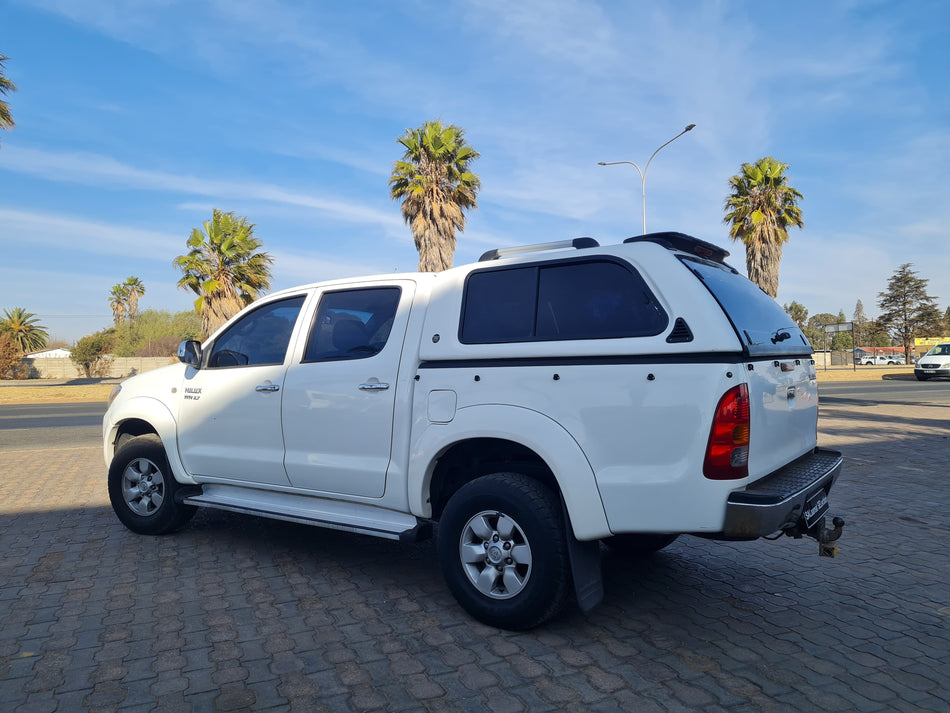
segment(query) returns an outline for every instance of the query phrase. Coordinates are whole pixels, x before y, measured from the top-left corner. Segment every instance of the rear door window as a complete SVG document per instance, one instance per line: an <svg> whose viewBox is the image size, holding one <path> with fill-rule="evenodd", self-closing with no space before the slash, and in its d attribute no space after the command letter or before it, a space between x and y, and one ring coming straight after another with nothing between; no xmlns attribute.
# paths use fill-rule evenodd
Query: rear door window
<svg viewBox="0 0 950 713"><path fill-rule="evenodd" d="M618 338L656 335L664 331L669 318L640 275L627 264L612 260L567 261L472 272L466 284L459 341L468 344Z"/></svg>
<svg viewBox="0 0 950 713"><path fill-rule="evenodd" d="M369 358L376 355L385 347L395 318L401 292L399 287L381 287L377 288L353 289L325 293L322 297L311 329L303 361L305 363Z"/></svg>

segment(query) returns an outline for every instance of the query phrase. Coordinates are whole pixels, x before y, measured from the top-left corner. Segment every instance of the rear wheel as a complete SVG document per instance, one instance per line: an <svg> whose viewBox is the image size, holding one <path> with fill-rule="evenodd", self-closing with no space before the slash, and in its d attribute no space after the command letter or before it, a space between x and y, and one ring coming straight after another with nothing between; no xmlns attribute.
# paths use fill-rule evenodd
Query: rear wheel
<svg viewBox="0 0 950 713"><path fill-rule="evenodd" d="M678 534L641 534L626 533L613 536L604 540L605 544L612 550L622 554L638 557L644 557L654 553L670 545L678 538Z"/></svg>
<svg viewBox="0 0 950 713"><path fill-rule="evenodd" d="M510 630L524 630L538 625L555 615L566 603L571 579L566 537L560 503L556 494L543 484L524 475L511 473L497 473L476 479L459 489L448 502L439 523L437 543L440 561L447 584L457 600L468 613L483 623Z"/></svg>
<svg viewBox="0 0 950 713"><path fill-rule="evenodd" d="M161 440L157 435L149 434L132 438L119 448L110 466L108 477L108 489L112 506L119 520L129 529L140 534L158 535L174 531L189 521L196 511L195 507L177 503L175 499L175 493L179 487L171 472Z"/></svg>

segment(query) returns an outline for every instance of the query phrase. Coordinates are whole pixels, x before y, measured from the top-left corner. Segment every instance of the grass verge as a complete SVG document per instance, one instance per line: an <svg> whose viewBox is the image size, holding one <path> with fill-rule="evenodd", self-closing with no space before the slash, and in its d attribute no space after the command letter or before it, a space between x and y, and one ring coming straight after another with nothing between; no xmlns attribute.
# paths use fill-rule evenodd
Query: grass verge
<svg viewBox="0 0 950 713"><path fill-rule="evenodd" d="M13 386L0 388L0 405L15 405L53 403L106 402L115 384L93 384L91 385L63 385Z"/></svg>

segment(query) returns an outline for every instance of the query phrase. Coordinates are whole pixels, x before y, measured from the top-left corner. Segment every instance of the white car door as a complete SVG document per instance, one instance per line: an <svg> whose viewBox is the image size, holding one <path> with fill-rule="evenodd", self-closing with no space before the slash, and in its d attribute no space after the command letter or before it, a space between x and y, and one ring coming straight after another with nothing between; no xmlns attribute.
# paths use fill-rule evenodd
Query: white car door
<svg viewBox="0 0 950 713"><path fill-rule="evenodd" d="M280 420L283 381L287 369L285 362L306 293L264 303L242 316L217 337L204 357L201 370L188 367L183 385L179 410L179 452L186 471L199 477L288 486L289 482L283 464L283 440Z"/></svg>
<svg viewBox="0 0 950 713"><path fill-rule="evenodd" d="M383 496L391 453L397 375L415 286L410 280L365 284L354 288L325 290L321 295L301 363L292 365L286 377L282 407L286 470L293 486L319 492L376 498Z"/></svg>

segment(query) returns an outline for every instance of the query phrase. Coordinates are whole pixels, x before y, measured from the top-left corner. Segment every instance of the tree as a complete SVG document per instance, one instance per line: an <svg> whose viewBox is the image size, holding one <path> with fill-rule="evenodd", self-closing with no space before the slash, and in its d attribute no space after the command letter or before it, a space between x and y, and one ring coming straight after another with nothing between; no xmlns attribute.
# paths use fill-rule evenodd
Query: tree
<svg viewBox="0 0 950 713"><path fill-rule="evenodd" d="M782 246L789 240L788 227L803 227L802 211L797 204L803 197L801 193L790 186L785 172L789 166L769 156L755 162L741 164L740 173L729 179L732 192L726 200L724 222L730 225L730 238L745 243L748 278L774 298L777 296Z"/></svg>
<svg viewBox="0 0 950 713"><path fill-rule="evenodd" d="M80 367L87 378L104 376L111 361L107 354L111 347L112 335L107 331L102 331L81 338L71 350L70 359Z"/></svg>
<svg viewBox="0 0 950 713"><path fill-rule="evenodd" d="M877 321L904 348L906 361L910 364L910 355L916 337L940 336L942 317L936 305L936 298L926 293L928 280L918 277L910 262L900 266L889 279L886 291L879 293L877 302L882 312Z"/></svg>
<svg viewBox="0 0 950 713"><path fill-rule="evenodd" d="M35 314L26 312L23 307L16 307L11 310L4 310L4 317L0 322L0 333L8 333L24 354L45 349L49 338L47 331L39 324Z"/></svg>
<svg viewBox="0 0 950 713"><path fill-rule="evenodd" d="M112 310L115 326L117 328L125 322L128 308L128 294L126 286L122 284L116 284L111 288L110 295L110 306Z"/></svg>
<svg viewBox="0 0 950 713"><path fill-rule="evenodd" d="M23 353L10 334L5 332L0 334L0 379L5 379L20 378L23 372Z"/></svg>
<svg viewBox="0 0 950 713"><path fill-rule="evenodd" d="M869 345L868 340L868 319L865 314L862 301L859 298L856 303L854 311L852 315L853 335L856 346Z"/></svg>
<svg viewBox="0 0 950 713"><path fill-rule="evenodd" d="M867 326L867 332L866 345L872 347L887 347L892 346L892 342L886 328L877 320L871 320Z"/></svg>
<svg viewBox="0 0 950 713"><path fill-rule="evenodd" d="M145 294L145 288L144 284L138 277L130 276L122 285L126 291L126 302L129 321L134 324L135 320L138 315L138 299Z"/></svg>
<svg viewBox="0 0 950 713"><path fill-rule="evenodd" d="M452 125L444 126L440 120L425 122L422 127L408 130L397 140L405 149L402 159L394 163L389 183L392 199L402 199L401 212L412 233L420 257L418 271L440 271L451 268L456 245L456 231L463 232L465 225L465 210L477 208L476 196L481 186L479 177L470 171L470 166L480 155L465 142L463 129Z"/></svg>
<svg viewBox="0 0 950 713"><path fill-rule="evenodd" d="M805 326L802 330L814 348L821 349L828 349L832 348L831 340L824 331L824 326L838 322L837 316L827 313L817 313L809 318Z"/></svg>
<svg viewBox="0 0 950 713"><path fill-rule="evenodd" d="M195 311L200 316L203 335L207 337L231 317L269 288L272 259L268 253L260 251L262 244L253 234L254 224L248 223L246 218L214 209L212 219L203 223L204 231L194 228L187 242L189 253L175 257L173 263L184 275L178 282L178 288L192 290L198 297L195 302Z"/></svg>
<svg viewBox="0 0 950 713"><path fill-rule="evenodd" d="M133 329L116 329L110 352L119 357L140 356L174 356L181 341L188 339L195 339L201 336L201 324L198 315L192 310L176 313L158 310L145 310L139 316Z"/></svg>
<svg viewBox="0 0 950 713"><path fill-rule="evenodd" d="M17 90L16 85L9 79L5 75L4 63L10 58L0 53L0 129L7 130L12 129L15 125L9 105L5 99L8 94Z"/></svg>
<svg viewBox="0 0 950 713"><path fill-rule="evenodd" d="M793 300L790 305L782 305L785 311L800 329L804 329L807 323L808 315L808 310L801 304Z"/></svg>

